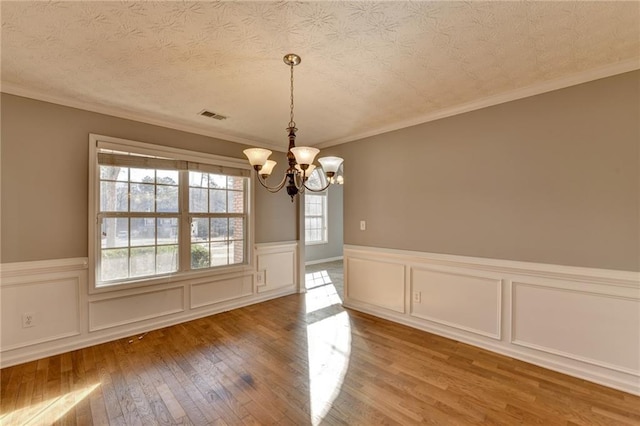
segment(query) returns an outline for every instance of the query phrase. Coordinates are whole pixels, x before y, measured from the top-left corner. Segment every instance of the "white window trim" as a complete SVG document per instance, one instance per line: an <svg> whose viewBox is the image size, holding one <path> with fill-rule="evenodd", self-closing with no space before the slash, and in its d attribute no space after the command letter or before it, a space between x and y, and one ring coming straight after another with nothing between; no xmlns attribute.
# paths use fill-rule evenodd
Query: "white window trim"
<svg viewBox="0 0 640 426"><path fill-rule="evenodd" d="M324 219L324 233L322 241L307 241L305 236L305 246L323 245L328 244L329 225L328 192L327 190L320 192L313 192L305 193L305 197L308 195L319 195L324 197L324 211L323 215ZM305 211L305 223L307 216ZM306 224L305 226L305 234L306 232ZM306 198L305 201L306 204Z"/></svg>
<svg viewBox="0 0 640 426"><path fill-rule="evenodd" d="M252 271L254 260L254 238L255 216L253 212L254 198L253 173L249 174L249 178L247 202L247 240L246 263L239 265L233 265L221 268L187 271L156 277L133 279L103 286L96 286L97 219L99 210L99 195L98 163L97 154L99 149L108 149L145 155L163 157L214 165L231 167L252 171L251 167L245 160L199 152L95 134L89 134L89 179L88 234L88 267L89 293L93 294L125 290L147 286L157 286L189 279L225 275L233 273Z"/></svg>

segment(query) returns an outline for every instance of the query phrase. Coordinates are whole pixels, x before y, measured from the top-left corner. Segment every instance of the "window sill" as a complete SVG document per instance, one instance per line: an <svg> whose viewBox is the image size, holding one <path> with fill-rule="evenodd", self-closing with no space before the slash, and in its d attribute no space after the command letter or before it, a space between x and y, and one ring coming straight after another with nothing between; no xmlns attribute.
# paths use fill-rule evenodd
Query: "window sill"
<svg viewBox="0 0 640 426"><path fill-rule="evenodd" d="M254 272L252 265L246 264L242 264L219 269L210 269L199 271L180 272L172 274L154 277L135 279L104 284L94 285L90 290L90 294L99 294L127 290L142 288L163 286L168 284L209 277L223 277L227 275L246 275Z"/></svg>

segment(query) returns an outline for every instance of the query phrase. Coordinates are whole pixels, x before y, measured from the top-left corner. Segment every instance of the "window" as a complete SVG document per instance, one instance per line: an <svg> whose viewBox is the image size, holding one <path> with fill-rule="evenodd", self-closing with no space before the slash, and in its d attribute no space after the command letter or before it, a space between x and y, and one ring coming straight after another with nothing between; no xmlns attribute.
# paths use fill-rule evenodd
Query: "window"
<svg viewBox="0 0 640 426"><path fill-rule="evenodd" d="M305 244L318 244L327 243L327 191L317 193L309 191L305 191ZM308 185L312 188L321 188L325 185L324 176L315 169L309 178Z"/></svg>
<svg viewBox="0 0 640 426"><path fill-rule="evenodd" d="M99 282L104 282L176 272L179 268L178 228L179 218L179 171L175 170L149 169L99 164L99 182L100 204L98 216L100 231Z"/></svg>
<svg viewBox="0 0 640 426"><path fill-rule="evenodd" d="M249 171L241 160L229 159L111 138L92 136L93 172L91 222L97 225L90 230L94 236L90 257L95 268L95 288L189 272L215 270L248 264L248 248L249 222L248 205Z"/></svg>
<svg viewBox="0 0 640 426"><path fill-rule="evenodd" d="M192 269L197 269L241 263L244 263L245 195L247 178L196 172L189 172L189 212L191 216L191 232L190 261Z"/></svg>

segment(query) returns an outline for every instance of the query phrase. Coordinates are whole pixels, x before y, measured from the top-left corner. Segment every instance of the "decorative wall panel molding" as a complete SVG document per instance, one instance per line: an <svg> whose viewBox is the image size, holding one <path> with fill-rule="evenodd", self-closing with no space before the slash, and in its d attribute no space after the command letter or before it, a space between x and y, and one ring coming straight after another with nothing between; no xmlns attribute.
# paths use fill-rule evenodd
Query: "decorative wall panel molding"
<svg viewBox="0 0 640 426"><path fill-rule="evenodd" d="M448 271L416 267L411 269L411 295L417 294L420 301L412 303L411 315L415 317L445 325L499 340L501 336L501 310L502 280L498 278L490 278L483 275L464 273L460 270L456 271Z"/></svg>
<svg viewBox="0 0 640 426"><path fill-rule="evenodd" d="M117 290L88 295L87 259L63 259L0 265L0 297L1 303L0 368L80 348L122 338L298 292L296 276L297 242L283 242L257 246L254 255L263 257L262 272L272 279L259 294L254 282L258 270L249 270L226 274L199 275L167 284ZM22 313L34 313L35 326L26 328L22 327Z"/></svg>
<svg viewBox="0 0 640 426"><path fill-rule="evenodd" d="M635 394L640 395L640 273L488 259L357 246L344 246L345 265L366 265L368 268L350 268L345 271L345 306L548 368ZM410 270L403 286L390 283L387 277L368 273L389 265ZM385 298L405 299L412 307L406 312L390 310L368 301L380 299L384 293ZM352 286L357 289L357 298L353 297Z"/></svg>
<svg viewBox="0 0 640 426"><path fill-rule="evenodd" d="M243 274L237 276L220 278L216 279L206 278L192 281L190 295L190 308L194 309L242 297L250 296L253 292L254 287L253 282L254 274L248 275Z"/></svg>
<svg viewBox="0 0 640 426"><path fill-rule="evenodd" d="M513 311L511 333L511 343L562 356L640 377L640 333L638 328L640 323L640 294L632 289L626 289L627 296L606 294L599 292L592 292L587 284L584 290L567 289L560 283L555 287L547 285L513 282L511 304Z"/></svg>
<svg viewBox="0 0 640 426"><path fill-rule="evenodd" d="M270 243L264 244L256 244L255 249L256 262L258 273L262 273L263 282L256 283L258 293L262 293L285 288L289 288L298 290L298 283L297 276L298 266L297 243L291 241L290 243L274 244Z"/></svg>
<svg viewBox="0 0 640 426"><path fill-rule="evenodd" d="M164 316L184 312L184 286L177 287L141 292L131 295L102 298L89 302L89 328L91 332L113 327L131 324Z"/></svg>
<svg viewBox="0 0 640 426"><path fill-rule="evenodd" d="M4 352L78 335L81 333L81 292L86 290L87 281L85 269L70 270L67 264L61 266L62 272L44 272L40 267L37 273L30 276L23 271L19 274L9 277L2 276L1 297L1 351ZM30 315L32 325L28 326L23 324L25 315ZM56 268L47 268L47 270L56 270Z"/></svg>
<svg viewBox="0 0 640 426"><path fill-rule="evenodd" d="M405 313L405 270L404 265L379 261L373 262L366 259L354 258L346 258L345 267L345 275L350 283L349 287L345 287L345 295L348 299L397 312Z"/></svg>

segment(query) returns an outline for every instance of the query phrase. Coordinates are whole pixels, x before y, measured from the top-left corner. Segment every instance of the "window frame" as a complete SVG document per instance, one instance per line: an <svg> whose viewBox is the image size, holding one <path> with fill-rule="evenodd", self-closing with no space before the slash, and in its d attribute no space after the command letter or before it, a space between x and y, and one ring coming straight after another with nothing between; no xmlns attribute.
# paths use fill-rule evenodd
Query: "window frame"
<svg viewBox="0 0 640 426"><path fill-rule="evenodd" d="M89 134L89 173L88 232L88 265L89 293L93 294L149 286L156 286L194 278L242 273L253 271L254 261L254 234L255 216L253 212L254 198L254 178L249 164L244 160L165 146L95 134ZM199 214L189 212L186 202L189 183L188 178L189 171L179 171L181 179L186 178L186 186L179 183L179 212L171 215L178 216L178 235L179 271L160 275L124 279L101 284L98 278L99 269L97 257L100 253L98 233L101 226L99 218L100 210L100 180L98 158L99 150L111 150L197 163L214 167L228 167L247 171L246 175L247 179L245 201L246 216L245 231L245 258L243 263L192 270L180 270L180 266L186 260L190 264L190 247L191 219ZM163 217L163 213L155 212L153 216Z"/></svg>

